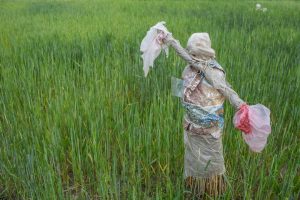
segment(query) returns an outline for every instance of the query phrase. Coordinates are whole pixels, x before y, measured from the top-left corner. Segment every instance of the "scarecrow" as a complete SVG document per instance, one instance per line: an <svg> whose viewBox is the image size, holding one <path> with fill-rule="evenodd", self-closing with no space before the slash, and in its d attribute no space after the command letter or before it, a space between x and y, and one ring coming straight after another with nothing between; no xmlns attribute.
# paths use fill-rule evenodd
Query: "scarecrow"
<svg viewBox="0 0 300 200"><path fill-rule="evenodd" d="M243 100L239 96L232 88L226 80L225 71L216 60L215 53L211 46L211 41L208 33L193 33L188 40L186 50L180 44L164 26L165 22L159 22L149 30L141 45L142 56L144 63L144 72L146 77L150 67L163 49L168 54L168 47L174 48L178 55L185 60L188 64L183 71L181 80L176 79L172 80L173 92L176 96L180 97L182 105L186 112L183 121L185 154L184 155L184 175L186 186L191 189L194 194L199 197L205 194L217 196L224 193L226 186L224 178L225 170L222 142L222 138L224 123L224 111L223 104L227 98L236 111L233 121L235 127L241 130L243 138L253 152L261 152L267 142L267 138L271 131L270 122L270 110L264 106L260 104L250 106Z"/></svg>

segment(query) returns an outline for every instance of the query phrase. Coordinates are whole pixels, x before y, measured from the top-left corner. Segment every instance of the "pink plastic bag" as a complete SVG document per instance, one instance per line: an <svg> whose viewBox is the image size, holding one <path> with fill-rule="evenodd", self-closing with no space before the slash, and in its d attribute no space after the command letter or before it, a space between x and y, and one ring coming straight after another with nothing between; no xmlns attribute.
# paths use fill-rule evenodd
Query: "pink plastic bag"
<svg viewBox="0 0 300 200"><path fill-rule="evenodd" d="M264 105L258 104L250 106L246 104L241 106L241 107L236 113L233 119L234 126L239 129L243 132L243 137L244 141L248 144L251 150L255 152L261 152L264 148L266 144L268 135L271 133L270 118L270 110L266 107Z"/></svg>

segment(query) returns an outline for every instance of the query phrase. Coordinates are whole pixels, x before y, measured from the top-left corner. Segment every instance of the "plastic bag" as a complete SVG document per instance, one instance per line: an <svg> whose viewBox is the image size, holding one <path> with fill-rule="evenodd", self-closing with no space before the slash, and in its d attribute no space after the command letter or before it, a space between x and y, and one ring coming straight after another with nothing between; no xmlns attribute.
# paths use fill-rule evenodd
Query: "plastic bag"
<svg viewBox="0 0 300 200"><path fill-rule="evenodd" d="M184 80L180 79L174 77L171 77L171 91L172 95L178 97L182 98L183 96L183 92L184 88L183 85L183 81Z"/></svg>
<svg viewBox="0 0 300 200"><path fill-rule="evenodd" d="M184 131L184 142L185 146L184 165L184 178L190 177L199 178L209 178L214 176L223 174L225 173L225 169L223 153L222 136L216 139L210 134L193 134L192 132ZM218 127L216 131L220 130Z"/></svg>
<svg viewBox="0 0 300 200"><path fill-rule="evenodd" d="M243 137L244 141L248 144L251 150L255 152L261 152L264 148L267 142L267 138L270 133L271 133L270 116L270 110L266 107L265 106L260 104L255 104L257 105L242 105L241 107L236 113L233 120L234 126L239 129L243 132Z"/></svg>
<svg viewBox="0 0 300 200"><path fill-rule="evenodd" d="M160 22L155 25L155 26L151 27L142 41L140 47L140 51L142 52L143 64L144 73L145 77L147 76L149 69L150 66L153 67L154 60L158 57L161 52L163 49L168 57L168 49L167 45L163 44L162 41L168 34L171 34L164 25L166 23L164 22Z"/></svg>

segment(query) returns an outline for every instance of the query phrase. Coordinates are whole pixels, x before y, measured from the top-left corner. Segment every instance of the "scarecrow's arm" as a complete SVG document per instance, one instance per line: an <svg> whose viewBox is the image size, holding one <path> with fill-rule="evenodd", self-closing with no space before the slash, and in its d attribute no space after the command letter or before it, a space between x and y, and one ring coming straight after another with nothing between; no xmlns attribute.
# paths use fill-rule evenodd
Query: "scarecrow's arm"
<svg viewBox="0 0 300 200"><path fill-rule="evenodd" d="M164 39L164 43L174 48L178 55L186 61L193 67L203 72L207 80L213 87L217 89L228 99L230 103L235 109L239 109L241 105L245 103L231 87L230 84L227 83L225 79L225 74L220 70L215 68L207 67L200 62L193 59L192 58L184 48L180 45L179 41L173 38L172 35L166 35L168 36Z"/></svg>
<svg viewBox="0 0 300 200"><path fill-rule="evenodd" d="M225 96L225 98L229 100L230 104L237 110L239 109L241 105L246 104L239 96L231 87L229 83L226 81L224 72L216 68L214 68L208 67L206 70L205 77L208 82L221 93Z"/></svg>

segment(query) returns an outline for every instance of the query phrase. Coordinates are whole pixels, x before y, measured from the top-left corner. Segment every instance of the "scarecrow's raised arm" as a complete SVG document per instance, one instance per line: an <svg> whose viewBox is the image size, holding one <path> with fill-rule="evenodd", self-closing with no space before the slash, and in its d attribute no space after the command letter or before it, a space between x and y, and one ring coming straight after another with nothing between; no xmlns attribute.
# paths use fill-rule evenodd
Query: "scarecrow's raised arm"
<svg viewBox="0 0 300 200"><path fill-rule="evenodd" d="M163 42L169 46L173 47L175 51L176 51L178 55L190 64L197 68L198 69L202 71L202 66L197 66L196 61L193 59L192 58L185 49L181 46L179 41L174 38L171 34L168 34L163 40Z"/></svg>
<svg viewBox="0 0 300 200"><path fill-rule="evenodd" d="M205 76L207 81L215 88L219 90L229 101L232 106L236 109L239 109L241 105L246 104L231 87L230 84L227 83L225 78L225 74L220 70L216 68L206 67L208 66L203 64L205 63L192 59L192 58L185 49L181 46L179 41L174 38L171 34L168 34L163 40L163 42L169 46L171 46L176 51L178 55L186 61L193 67L203 72Z"/></svg>

